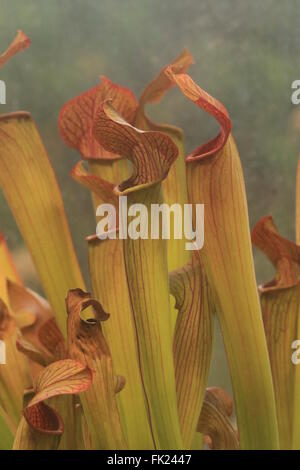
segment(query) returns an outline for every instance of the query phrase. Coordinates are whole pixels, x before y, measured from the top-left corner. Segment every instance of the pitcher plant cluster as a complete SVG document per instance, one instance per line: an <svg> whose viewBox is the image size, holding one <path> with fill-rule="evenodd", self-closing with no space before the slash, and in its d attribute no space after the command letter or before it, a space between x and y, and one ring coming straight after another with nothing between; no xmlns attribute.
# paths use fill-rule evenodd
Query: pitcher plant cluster
<svg viewBox="0 0 300 470"><path fill-rule="evenodd" d="M3 235L0 242L0 341L5 344L5 364L0 364L0 449L17 449L300 449L300 369L291 362L291 345L300 335L298 316L300 301L299 273L300 253L300 204L296 210L297 243L281 238L271 217L263 217L253 229L252 242L266 254L276 268L275 279L258 288L255 276L244 181L239 155L231 130L231 121L225 106L200 88L187 73L194 59L186 49L149 83L138 100L130 90L102 76L99 84L66 103L60 111L58 122L59 133L65 144L78 152L79 161L71 172L72 178L90 191L95 213L104 205L113 209L114 217L108 219L109 237L104 223L86 239L92 295L87 290L74 249L59 187L36 124L28 112L0 114L0 185L36 267L45 298L25 286L16 269ZM186 250L186 237L120 237L119 210L124 197L128 206L144 207L139 229L151 225L151 206L205 207L205 243ZM159 102L173 86L189 102L217 120L220 130L217 136L185 155L182 131L174 126L155 123L146 114L147 105ZM212 354L215 316L220 324L232 380L233 398L222 388L207 386ZM20 30L14 41L0 57L0 68L15 54L31 45L29 38ZM197 210L191 210L193 233L197 233ZM168 228L173 234L179 219L172 217ZM126 228L131 223L133 212L125 214ZM298 182L296 194L300 202L300 186Z"/></svg>

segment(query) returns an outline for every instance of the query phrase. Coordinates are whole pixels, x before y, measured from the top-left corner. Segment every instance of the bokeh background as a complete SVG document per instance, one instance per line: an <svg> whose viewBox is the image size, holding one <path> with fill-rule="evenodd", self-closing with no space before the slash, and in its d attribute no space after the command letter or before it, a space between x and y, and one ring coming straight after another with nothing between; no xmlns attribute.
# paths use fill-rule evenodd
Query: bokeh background
<svg viewBox="0 0 300 470"><path fill-rule="evenodd" d="M4 50L14 37L17 29L22 28L32 39L32 47L18 56L1 70L0 79L5 80L7 88L7 105L1 105L0 112L27 110L33 114L47 148L61 187L74 241L84 273L87 274L87 263L85 237L95 231L95 222L89 193L70 179L69 172L79 158L76 152L65 147L59 137L57 129L57 117L64 102L97 83L100 73L125 86L129 86L138 97L150 79L185 47L190 49L197 63L189 70L195 81L226 105L233 123L233 132L239 148L245 176L251 227L263 215L271 214L283 235L294 240L295 182L297 159L300 149L300 108L291 103L291 83L300 77L300 0L279 1L275 0L254 0L241 2L237 0L28 0L0 0L0 49ZM177 125L184 129L187 153L217 131L216 124L174 89L166 97L160 105L153 106L149 111L156 120ZM29 286L38 288L32 264L4 198L0 193L0 229L5 234L19 269ZM217 330L215 355L210 382L230 388L229 379L221 338ZM270 279L273 269L261 254L255 252L255 261L258 283Z"/></svg>

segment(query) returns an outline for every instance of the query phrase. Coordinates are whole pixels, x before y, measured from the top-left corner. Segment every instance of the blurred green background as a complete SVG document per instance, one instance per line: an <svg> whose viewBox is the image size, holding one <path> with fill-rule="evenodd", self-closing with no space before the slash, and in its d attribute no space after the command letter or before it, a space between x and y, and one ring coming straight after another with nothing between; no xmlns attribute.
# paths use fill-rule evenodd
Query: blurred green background
<svg viewBox="0 0 300 470"><path fill-rule="evenodd" d="M240 2L235 0L27 0L0 0L0 49L4 50L14 37L17 29L22 28L31 38L33 46L1 69L1 78L7 82L7 105L1 105L1 111L28 110L33 114L49 153L61 186L75 244L84 272L87 273L85 237L96 230L89 194L70 179L69 172L78 159L76 152L65 147L58 135L57 126L58 113L64 102L97 83L100 74L104 74L114 81L131 88L138 97L150 79L185 47L190 49L196 61L190 72L195 81L226 105L233 123L233 132L240 151L246 182L251 227L262 215L271 214L283 235L294 239L294 209L295 177L298 154L300 150L300 108L291 103L291 83L300 77L300 0L279 1L275 0L255 0ZM191 150L217 131L215 123L173 89L161 103L150 110L151 115L159 121L175 124L184 129L187 152ZM32 287L36 284L30 261L4 198L0 194L0 229L6 236L21 272ZM224 363L224 355L218 336L211 381L228 386L228 375ZM273 269L261 254L254 252L258 281L269 280Z"/></svg>

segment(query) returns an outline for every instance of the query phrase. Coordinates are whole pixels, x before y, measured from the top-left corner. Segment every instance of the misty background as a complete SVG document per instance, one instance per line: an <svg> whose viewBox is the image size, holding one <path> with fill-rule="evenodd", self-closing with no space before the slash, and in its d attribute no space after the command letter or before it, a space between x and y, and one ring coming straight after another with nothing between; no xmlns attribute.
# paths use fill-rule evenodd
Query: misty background
<svg viewBox="0 0 300 470"><path fill-rule="evenodd" d="M193 79L203 88L224 103L230 115L244 170L251 228L262 215L272 215L282 235L294 240L295 182L297 159L300 152L300 108L291 103L291 83L300 77L300 1L256 0L241 2L233 0L25 0L0 0L0 51L5 50L20 28L31 38L32 46L6 65L0 72L0 79L5 80L7 88L7 104L0 107L1 112L24 110L30 111L35 119L55 170L62 191L75 245L84 273L88 272L85 236L95 232L95 221L89 192L82 188L69 177L70 170L79 159L79 154L65 146L58 135L57 120L60 109L65 102L99 82L99 75L103 74L119 84L130 87L138 98L147 83L185 47L189 48L196 62L189 71ZM158 122L167 122L183 128L185 135L185 145L187 153L218 131L215 121L183 97L178 90L173 89L159 105L149 106L146 111ZM29 256L25 249L4 197L0 193L0 229L5 234L19 269L30 287L36 287L36 280ZM214 362L211 378L213 384L229 387L229 380L220 338L217 333ZM269 281L274 271L264 256L255 251L255 262L258 282Z"/></svg>

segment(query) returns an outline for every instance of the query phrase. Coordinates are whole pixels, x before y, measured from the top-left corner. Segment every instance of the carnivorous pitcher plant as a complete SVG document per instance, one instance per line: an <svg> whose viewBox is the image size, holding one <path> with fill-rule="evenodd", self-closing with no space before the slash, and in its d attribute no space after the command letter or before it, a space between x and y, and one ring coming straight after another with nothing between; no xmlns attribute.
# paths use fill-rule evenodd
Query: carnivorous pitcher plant
<svg viewBox="0 0 300 470"><path fill-rule="evenodd" d="M263 218L254 228L251 239L270 259L277 269L276 279L258 289L255 276L243 173L230 118L226 107L198 86L187 73L194 60L188 50L184 50L149 82L138 100L130 89L102 77L97 85L68 101L59 112L58 127L60 138L79 156L70 176L91 193L91 209L95 214L95 232L85 234L92 293L87 290L74 248L61 194L48 154L32 115L23 111L0 115L0 185L34 263L44 297L25 286L12 259L4 234L0 238L0 344L4 359L0 365L0 448L5 449L282 449L300 449L300 377L291 359L292 343L298 336L300 246L279 236L271 218ZM216 120L220 128L218 135L186 155L182 130L173 126L153 122L147 115L148 104L159 103L170 88L176 88L181 98ZM208 386L216 320L220 325L232 380L233 398L222 388ZM30 45L30 39L20 31L11 45L0 57L0 68L17 53Z"/></svg>

